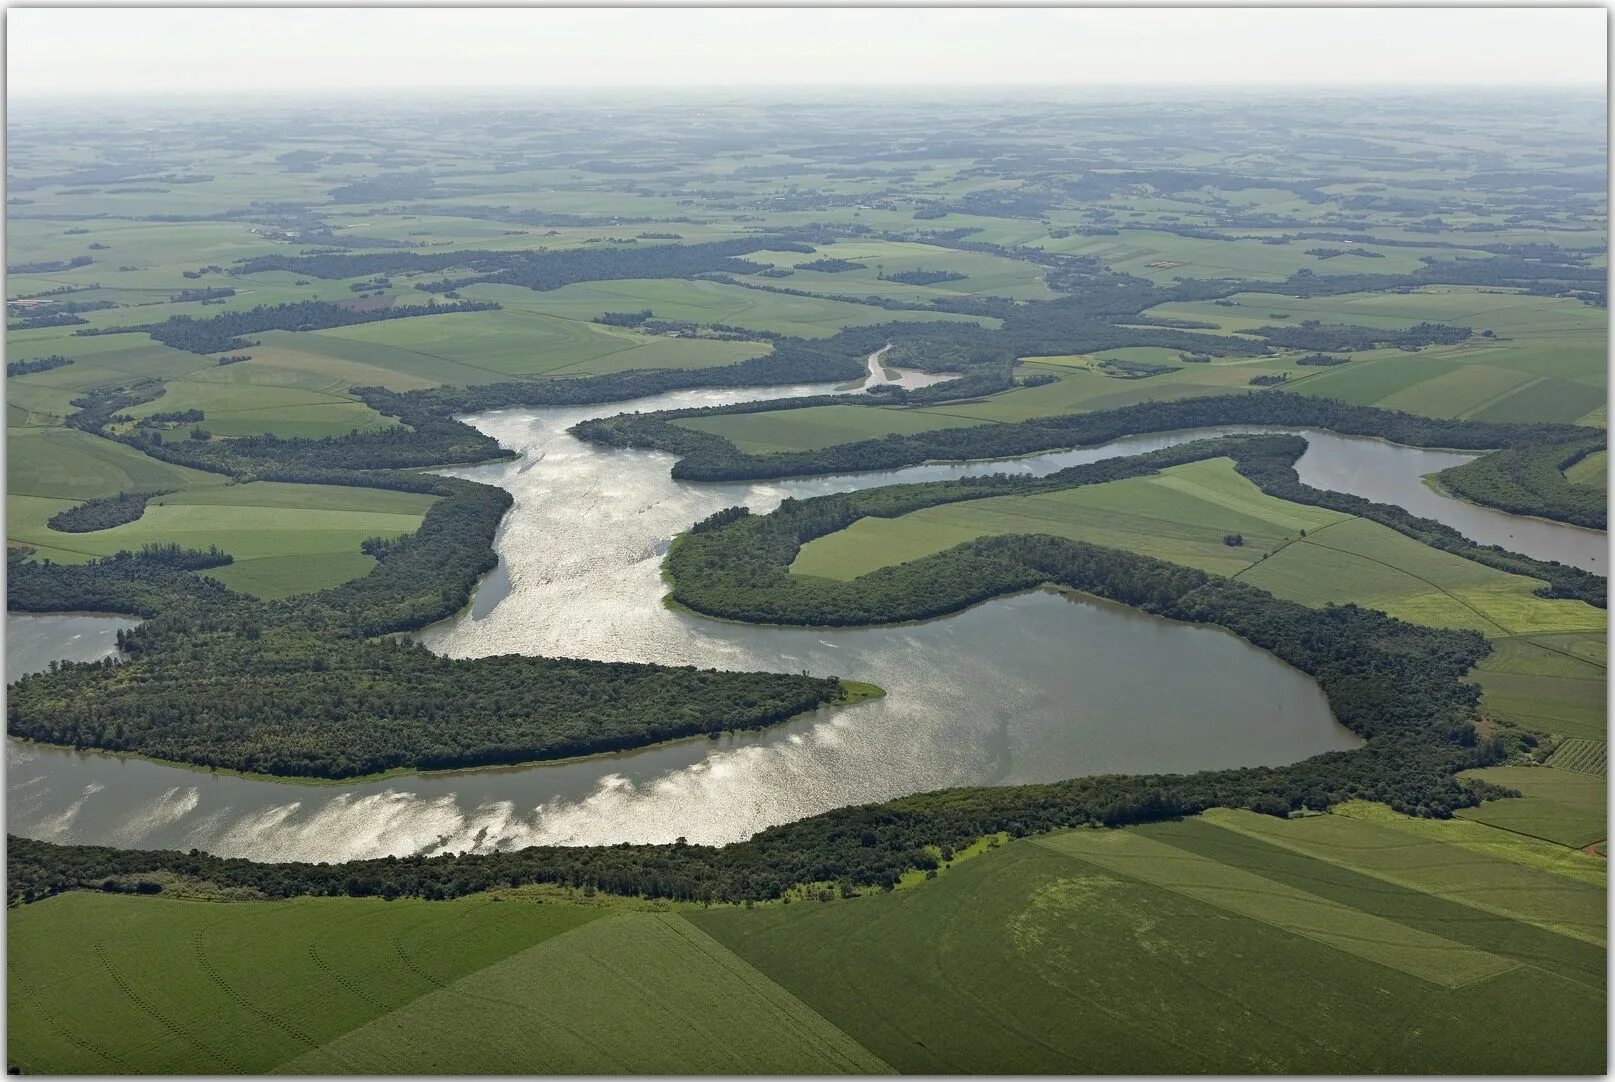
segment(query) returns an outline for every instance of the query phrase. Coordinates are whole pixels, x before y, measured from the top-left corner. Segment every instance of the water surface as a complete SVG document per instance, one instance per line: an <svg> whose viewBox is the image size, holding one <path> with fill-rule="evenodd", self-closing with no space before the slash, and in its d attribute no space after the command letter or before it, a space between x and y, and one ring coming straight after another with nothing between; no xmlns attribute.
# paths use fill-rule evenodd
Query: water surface
<svg viewBox="0 0 1615 1082"><path fill-rule="evenodd" d="M829 631L751 626L703 619L664 608L660 564L667 541L691 522L737 502L767 511L785 497L889 482L888 474L737 485L699 485L672 481L667 454L588 446L565 433L570 424L620 407L501 411L470 419L522 455L518 460L449 471L508 488L516 501L496 540L502 563L465 614L420 633L423 642L450 656L525 653L842 675L879 683L890 696L850 708L822 711L756 734L689 741L573 763L328 786L299 786L193 771L131 759L11 743L11 830L55 840L185 848L266 859L336 860L390 853L625 841L734 841L767 826L843 805L950 786L1046 781L1098 772L1183 771L1248 764L1278 764L1359 743L1331 717L1323 695L1309 679L1225 631L1166 622L1124 608L1043 591L1000 600L919 625ZM684 391L633 404L653 409L741 400L756 391ZM927 466L897 473L918 478L946 475L960 467Z"/></svg>

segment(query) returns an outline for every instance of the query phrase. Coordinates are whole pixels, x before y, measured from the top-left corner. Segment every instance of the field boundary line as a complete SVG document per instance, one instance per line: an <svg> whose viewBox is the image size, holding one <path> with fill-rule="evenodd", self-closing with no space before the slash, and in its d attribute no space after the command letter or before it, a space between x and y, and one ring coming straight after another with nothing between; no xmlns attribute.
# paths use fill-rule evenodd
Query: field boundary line
<svg viewBox="0 0 1615 1082"><path fill-rule="evenodd" d="M841 1051L828 1042L791 1008L799 1008L891 1073L898 1073L885 1061L816 1009L715 938L679 914L655 914L656 918L674 934L770 1003L791 1029L841 1063L844 1071L862 1071L861 1065L850 1061Z"/></svg>
<svg viewBox="0 0 1615 1082"><path fill-rule="evenodd" d="M1318 545L1317 547L1360 558L1387 568L1424 583L1456 604L1470 611L1487 623L1504 631L1511 638L1523 633L1515 632L1433 582L1405 569L1384 561L1345 549L1336 548L1332 546ZM1303 542L1311 542L1310 537L1297 539Z"/></svg>
<svg viewBox="0 0 1615 1082"><path fill-rule="evenodd" d="M1241 829L1218 818L1204 819L1210 825L1340 869L1396 886L1414 893L1427 895L1447 903L1534 927L1542 931L1602 948L1607 946L1606 941L1591 939L1567 930L1563 926L1547 924L1499 906L1458 898L1423 886L1382 870L1353 865L1310 851L1292 842ZM1523 868L1584 885L1590 885L1584 881L1533 865L1515 865ZM1460 843L1431 839L1439 844L1461 848L1467 848ZM1490 826L1477 820L1462 820L1477 826ZM1392 830L1399 830L1395 825L1378 823ZM1502 858L1491 857L1504 863L1515 864ZM1484 856L1490 856L1483 851L1478 851ZM1408 845L1416 844L1411 840Z"/></svg>
<svg viewBox="0 0 1615 1082"><path fill-rule="evenodd" d="M1303 536L1299 535L1289 539L1268 554L1269 558L1300 541L1308 540L1313 536L1335 526L1348 522L1360 519L1361 516L1349 515L1313 530ZM1259 558L1227 578L1232 580L1260 565L1264 561Z"/></svg>
<svg viewBox="0 0 1615 1082"><path fill-rule="evenodd" d="M1198 896L1180 887L1143 878L1124 869L1089 859L1083 854L1071 853L1050 842L1035 838L1033 842L1089 864L1225 912L1234 913L1282 932L1312 941L1330 949L1355 957L1368 964L1383 966L1438 988L1456 990L1476 981L1502 975L1520 967L1523 963L1486 950L1415 928L1402 922L1374 914L1320 894L1294 887L1288 889L1325 906L1396 926L1420 937L1437 941L1430 949L1450 949L1482 955L1502 964L1502 968L1479 974L1456 984L1440 980L1349 949L1314 932L1282 924L1258 913L1239 909ZM1281 889L1288 885L1240 866L1217 861L1168 842L1160 843L1192 858L1201 858L1224 866ZM1377 943L1370 936L1336 933L1337 939L1352 942ZM1240 888L1228 887L1231 892L1242 893Z"/></svg>

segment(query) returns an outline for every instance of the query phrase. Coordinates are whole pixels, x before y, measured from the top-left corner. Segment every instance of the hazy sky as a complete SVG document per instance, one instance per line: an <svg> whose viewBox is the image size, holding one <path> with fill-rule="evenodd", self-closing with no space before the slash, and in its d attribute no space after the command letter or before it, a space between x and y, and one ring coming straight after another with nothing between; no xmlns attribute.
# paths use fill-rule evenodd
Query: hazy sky
<svg viewBox="0 0 1615 1082"><path fill-rule="evenodd" d="M275 91L381 88L580 86L1214 84L1604 84L1608 17L1604 9L1033 9L638 9L570 8L386 9L12 8L7 13L8 91L15 96Z"/></svg>

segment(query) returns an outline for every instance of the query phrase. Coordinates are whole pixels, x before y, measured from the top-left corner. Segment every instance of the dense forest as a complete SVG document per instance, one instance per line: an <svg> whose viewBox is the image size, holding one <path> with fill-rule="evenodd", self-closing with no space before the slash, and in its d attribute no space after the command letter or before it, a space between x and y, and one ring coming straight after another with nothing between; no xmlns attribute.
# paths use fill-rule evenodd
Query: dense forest
<svg viewBox="0 0 1615 1082"><path fill-rule="evenodd" d="M16 376L52 370L74 363L73 359L63 355L56 354L32 360L12 361L7 363L6 370L7 377Z"/></svg>
<svg viewBox="0 0 1615 1082"><path fill-rule="evenodd" d="M1165 616L1227 627L1318 679L1339 719L1368 739L1359 751L1327 753L1288 767L1259 767L1176 775L1106 775L1041 785L955 789L840 809L763 831L748 840L719 848L687 844L535 847L508 852L377 859L336 864L266 863L171 851L135 851L7 838L9 899L18 904L72 889L161 891L163 879L250 888L267 897L322 895L443 898L523 883L562 883L629 895L732 902L778 898L789 886L835 884L843 894L892 887L906 870L934 868L979 837L1004 831L1017 836L1082 825L1109 826L1171 818L1218 806L1244 807L1276 815L1356 799L1379 800L1407 813L1441 816L1506 791L1454 777L1459 770L1492 762L1512 748L1501 734L1478 743L1473 723L1479 690L1462 676L1489 648L1478 633L1421 628L1352 605L1315 609L1276 600L1262 591L1142 557L1053 538L1000 538L981 543L970 558L984 567L1023 561L1040 577L1141 604Z"/></svg>
<svg viewBox="0 0 1615 1082"><path fill-rule="evenodd" d="M1562 471L1588 455L1605 447L1606 441L1602 435L1575 441L1504 449L1438 473L1438 482L1453 494L1516 514L1532 515L1601 530L1607 528L1607 499L1603 488L1570 483Z"/></svg>
<svg viewBox="0 0 1615 1082"><path fill-rule="evenodd" d="M228 591L214 580L185 573L229 562L223 555L155 548L70 566L29 559L23 550L8 550L8 606L16 611L125 611L148 619L119 638L128 661L60 665L14 684L7 704L9 733L54 743L132 752L208 766L291 776L345 777L394 769L486 765L615 750L677 737L764 726L840 697L834 678L513 657L450 661L414 645L373 640L449 617L468 602L479 576L496 566L492 540L511 499L504 490L457 479L379 469L394 441L384 433L327 440L244 439L152 445L150 453L238 478L392 488L437 496L414 535L365 542L377 565L369 575L332 588L268 602ZM477 437L465 461L499 452L496 444L455 421L434 421L412 452L423 465L459 431ZM95 415L104 418L133 395L112 391L92 399ZM123 513L133 499L100 505L92 513Z"/></svg>
<svg viewBox="0 0 1615 1082"><path fill-rule="evenodd" d="M335 253L301 256L273 255L250 258L231 267L230 274L251 274L269 270L281 270L321 279L340 279L461 269L468 272L460 278L422 285L428 292L455 289L474 282L510 284L537 290L553 290L569 283L598 280L682 277L713 271L750 273L764 266L738 257L762 250L812 253L812 247L789 235L760 235L698 244L660 244L622 248L587 248L540 251L466 250L426 254L410 251L367 253Z"/></svg>
<svg viewBox="0 0 1615 1082"><path fill-rule="evenodd" d="M233 630L139 637L130 661L64 665L20 680L9 690L8 727L11 734L64 746L96 748L206 766L289 777L345 778L402 768L437 769L502 765L628 749L670 739L768 726L838 698L839 684L830 678L509 655L471 660L443 659L408 638L374 641L317 634L292 625L239 623Z"/></svg>
<svg viewBox="0 0 1615 1082"><path fill-rule="evenodd" d="M810 450L759 455L744 454L723 438L675 424L685 418L824 404L803 399L614 416L581 423L572 429L580 438L616 446L653 448L681 455L672 475L702 481L754 479L898 468L932 460L993 459L1106 443L1125 435L1234 424L1310 425L1349 435L1371 435L1409 446L1487 450L1589 440L1597 431L1571 425L1502 423L1442 419L1304 395L1239 393L1143 403L1110 410L1041 417L1026 421L940 429L908 435L893 435Z"/></svg>
<svg viewBox="0 0 1615 1082"><path fill-rule="evenodd" d="M84 533L107 529L135 521L142 517L147 503L150 499L167 494L167 490L142 492L127 492L105 497L94 498L53 514L47 521L51 529L71 533Z"/></svg>
<svg viewBox="0 0 1615 1082"><path fill-rule="evenodd" d="M55 665L13 686L7 728L17 736L292 777L347 777L386 770L507 763L642 745L655 740L767 725L842 695L836 679L508 656L457 662L387 637L456 613L494 562L492 539L511 498L501 489L405 471L498 458L507 452L451 415L492 408L620 401L692 386L762 386L858 379L867 354L891 343L886 362L961 375L924 390L882 389L883 405L936 402L1008 389L1017 358L1152 345L1199 357L1264 355L1279 347L1337 351L1462 340L1470 329L1427 323L1401 331L1311 323L1260 328L1260 342L1141 316L1152 305L1259 290L1303 297L1458 281L1601 298L1603 271L1567 256L1536 253L1436 262L1410 275L1293 275L1283 282L1179 281L1169 286L1100 270L1091 261L1033 253L1062 299L1022 305L1000 298L850 299L894 310L923 309L989 317L1001 326L919 320L853 328L813 342L773 335L770 354L723 368L650 370L403 392L360 387L358 397L401 425L322 440L250 437L159 442L151 431L109 432L124 410L162 394L155 382L85 392L68 422L165 460L237 478L394 488L436 497L415 535L366 540L372 573L331 589L268 602L233 593L205 573L230 557L162 545L67 567L9 550L9 607L22 611L94 610L133 613L147 622L119 636L127 661ZM522 882L559 882L645 896L733 901L776 898L792 884L839 884L844 893L891 887L905 870L931 868L980 836L1163 819L1223 805L1280 814L1362 797L1414 814L1444 816L1498 790L1456 779L1457 770L1497 761L1519 736L1475 734L1477 691L1463 676L1490 649L1479 634L1413 626L1353 605L1308 609L1232 581L1112 549L1038 535L988 538L847 583L794 579L785 570L802 542L868 515L891 515L951 500L1096 483L1214 454L1234 456L1238 470L1272 495L1369 517L1436 547L1547 582L1543 593L1605 604L1603 578L1469 542L1449 528L1395 508L1301 485L1292 466L1305 444L1297 437L1237 437L1079 467L1044 478L989 477L787 501L771 516L722 511L677 540L668 558L678 600L708 614L791 623L864 623L938 615L989 597L1054 582L1174 619L1223 626L1312 676L1365 747L1284 766L1169 775L1087 777L1045 785L950 790L824 813L728 846L539 847L508 853L357 861L340 865L266 864L171 852L147 853L8 839L11 900L27 902L63 889L130 889L166 875L252 888L272 897L315 894L445 897ZM1502 448L1468 479L1481 500L1511 499L1506 482L1542 501L1555 498L1528 449L1553 442L1559 468L1589 429L1438 420L1291 394L1235 394L866 441L807 452L754 457L675 422L686 417L849 402L845 395L612 417L575 428L587 440L677 452L676 477L719 480L891 468L933 459L998 457L1102 443L1123 435L1223 424L1304 424L1420 446ZM246 259L231 274L278 270L327 279L459 271L418 287L429 294L483 281L544 290L586 280L764 273L744 255L764 250L812 253L825 236L808 231L687 245L637 245L547 251L329 252ZM246 334L498 307L477 302L372 309L309 302L130 327L193 353L243 348ZM992 214L1042 213L1046 199L980 197L968 206ZM138 512L133 494L71 509L90 519ZM921 285L956 279L916 270L886 277ZM1017 254L995 245L938 237L965 250Z"/></svg>
<svg viewBox="0 0 1615 1082"><path fill-rule="evenodd" d="M1004 495L1049 492L1147 474L1174 465L1223 455L1234 459L1238 471L1274 497L1329 508L1375 520L1435 546L1499 568L1545 580L1541 593L1605 604L1606 580L1587 572L1475 545L1443 525L1409 515L1404 509L1300 484L1292 465L1305 449L1305 440L1295 436L1238 436L1193 442L1144 454L1074 466L1043 477L1001 474L939 482L890 486L800 500L786 499L774 513L762 517L725 511L674 542L665 563L675 601L707 615L753 622L839 626L929 619L998 596L1050 582L1045 562L1021 556L1026 539L998 538L975 541L925 558L873 571L851 582L790 575L789 567L804 542L844 529L862 517L896 517L930 506ZM1150 611L1159 611L1161 572L1144 587L1121 575L1109 575L1102 590L1057 578L1051 580Z"/></svg>
<svg viewBox="0 0 1615 1082"><path fill-rule="evenodd" d="M78 332L82 334L114 334L134 331L147 333L155 340L173 348L200 354L209 354L247 347L256 344L240 336L272 330L304 331L347 326L386 320L463 312L495 310L500 306L493 302L459 301L440 303L431 298L426 305L389 305L385 307L363 309L314 300L258 307L199 320L188 316L173 316L159 323L114 327Z"/></svg>

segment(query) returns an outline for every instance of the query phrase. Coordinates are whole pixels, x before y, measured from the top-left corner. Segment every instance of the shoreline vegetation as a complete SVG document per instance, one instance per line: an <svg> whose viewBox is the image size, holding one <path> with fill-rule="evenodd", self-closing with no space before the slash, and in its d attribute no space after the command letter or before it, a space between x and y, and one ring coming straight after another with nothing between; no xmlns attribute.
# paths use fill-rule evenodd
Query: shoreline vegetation
<svg viewBox="0 0 1615 1082"><path fill-rule="evenodd" d="M723 367L653 369L406 391L354 387L361 403L399 424L316 439L261 435L164 441L145 430L114 431L122 411L165 393L157 379L84 392L66 424L168 463L234 478L385 488L437 497L413 535L365 541L371 574L324 590L262 602L205 576L230 556L161 545L69 566L8 552L13 609L128 611L146 621L118 638L127 662L63 664L12 686L7 731L22 737L290 777L360 777L401 767L460 768L578 752L622 750L677 736L764 726L857 692L831 679L510 656L457 662L382 636L414 630L459 611L497 561L491 545L512 498L500 488L410 471L510 458L513 454L453 417L482 410L622 401L688 387L756 387L862 379L869 354L890 342L882 364L961 375L926 388L875 387L866 401L836 395L675 413L679 416L852 404L873 408L986 398L1018 386L1017 358L1143 346L1225 356L1271 356L1274 350L1452 343L1470 329L1424 322L1406 331L1320 324L1262 328L1245 338L1132 321L1157 304L1232 296L1254 283L1181 279L1169 287L1053 255L1044 257L1062 298L1021 304L993 297L936 298L912 321L853 327L813 341L770 335L770 353ZM936 595L1058 583L1164 616L1226 627L1318 680L1339 720L1367 741L1361 750L1324 754L1287 767L1081 778L1045 785L947 790L816 815L727 846L556 847L315 867L10 840L14 902L88 884L84 869L176 869L282 896L311 893L455 896L499 883L548 882L687 900L766 900L806 881L884 888L985 836L1174 818L1212 807L1243 807L1278 815L1362 798L1438 818L1506 791L1456 776L1529 747L1530 735L1506 729L1477 734L1479 689L1464 676L1491 648L1478 633L1415 626L1351 604L1312 610L1237 583L1124 552L1051 537L988 537L915 564L964 577L926 584L902 568L867 577ZM1278 392L1246 392L876 439L794 454L741 456L728 441L673 424L674 414L625 414L577 425L577 435L611 445L656 447L682 456L673 473L688 480L831 473L1066 448L1142 432L1234 422L1303 424L1419 445L1511 449L1597 435L1577 426L1448 421ZM1299 485L1290 467L1305 441L1271 437L1240 442L1242 471L1270 494L1370 517L1436 548L1544 581L1543 594L1605 604L1603 578L1466 541L1451 529L1383 505ZM683 252L488 254L476 281L540 289L604 278L729 270L756 238ZM803 508L834 509L905 498L926 486L897 486L786 504L774 514L698 524L668 552L675 565L701 547L733 543L765 577L777 573ZM1294 276L1259 288L1308 298L1447 280L1513 285L1543 270L1513 257L1429 264L1415 275ZM241 266L326 277L463 265L468 253L286 256ZM182 326L152 324L183 350L279 326L303 312L270 307ZM1074 468L1108 476L1155 468L1170 452ZM694 608L758 617L726 594L720 573ZM807 232L769 239L778 249L834 239ZM1008 481L991 478L942 483L961 492ZM672 576L687 604L698 577ZM935 312L989 321L936 323Z"/></svg>
<svg viewBox="0 0 1615 1082"><path fill-rule="evenodd" d="M85 754L137 761L204 774L228 776L283 785L323 787L372 783L406 777L445 777L563 766L593 760L624 756L677 744L720 736L724 732L707 732L676 736L644 744L559 757L551 757L474 766L434 768L400 767L374 773L341 777L293 776L239 770L153 756L134 751L118 751L94 747L66 748L60 744L13 735L12 739L24 744ZM864 681L841 680L839 697L803 708L795 714L764 725L726 731L732 734L756 731L792 721L820 710L842 708L886 696L885 689Z"/></svg>

